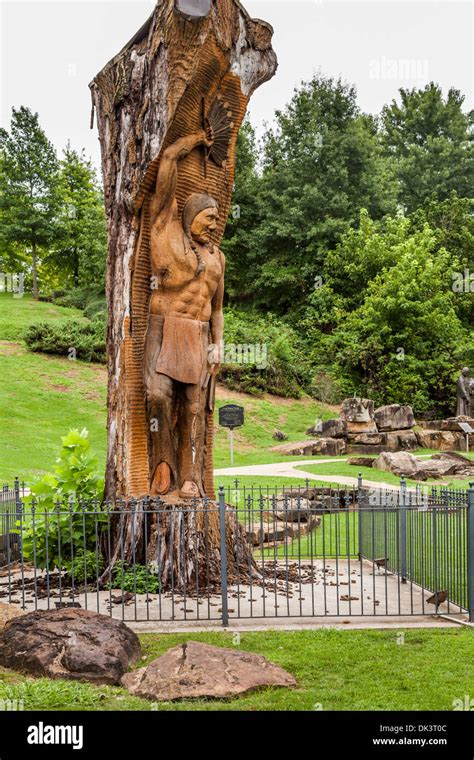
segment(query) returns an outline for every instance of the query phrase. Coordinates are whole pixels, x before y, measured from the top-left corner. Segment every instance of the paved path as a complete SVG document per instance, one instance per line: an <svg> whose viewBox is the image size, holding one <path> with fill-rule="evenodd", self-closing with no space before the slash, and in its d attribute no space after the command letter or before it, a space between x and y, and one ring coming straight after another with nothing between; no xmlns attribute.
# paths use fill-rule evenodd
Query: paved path
<svg viewBox="0 0 474 760"><path fill-rule="evenodd" d="M312 465L321 465L339 463L347 463L347 458L332 458L330 459L321 459L299 460L287 462L280 462L268 464L216 469L213 474L217 477L222 476L230 476L234 477L247 476L274 477L296 478L314 480L327 483L353 487L358 485L358 477L335 475L329 476L297 469L297 467ZM389 483L364 479L364 486L398 491L400 486ZM432 455L420 455L420 458L430 458Z"/></svg>
<svg viewBox="0 0 474 760"><path fill-rule="evenodd" d="M337 484L352 487L357 486L358 482L357 476L353 477L338 475L327 476L322 474L308 472L295 468L308 465L321 465L339 463L346 463L348 459L337 459L336 458L321 460L306 460L287 462L282 462L260 465L255 465L217 469L213 472L216 477L223 476L231 476L236 477L245 476L278 477L294 478L314 480L331 484ZM364 485L369 487L386 488L392 490L398 490L398 486L382 482L366 480L364 478Z"/></svg>

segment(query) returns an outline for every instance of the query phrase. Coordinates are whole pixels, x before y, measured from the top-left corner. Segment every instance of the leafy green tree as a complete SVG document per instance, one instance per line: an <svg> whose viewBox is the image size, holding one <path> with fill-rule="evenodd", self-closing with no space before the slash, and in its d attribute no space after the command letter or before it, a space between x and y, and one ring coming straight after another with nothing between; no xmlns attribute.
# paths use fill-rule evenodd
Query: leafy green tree
<svg viewBox="0 0 474 760"><path fill-rule="evenodd" d="M367 208L372 218L379 218L396 209L396 187L380 145L375 120L360 113L356 101L355 89L341 82L321 76L301 85L285 110L276 113L276 128L269 131L264 142L263 169L258 198L254 200L260 207L261 221L257 227L253 242L255 259L252 295L258 304L285 312L312 292L316 279L322 277L325 257L357 219L361 208Z"/></svg>
<svg viewBox="0 0 474 760"><path fill-rule="evenodd" d="M20 246L30 258L33 283L33 294L36 299L39 293L38 276L38 266L41 256L53 242L57 234L57 218L60 202L58 189L59 179L59 165L55 151L39 124L38 114L34 114L27 108L22 106L17 110L13 107L10 133L4 130L0 131L0 238L3 246Z"/></svg>
<svg viewBox="0 0 474 760"><path fill-rule="evenodd" d="M409 220L401 216L386 218L382 223L371 219L366 209L362 209L357 226L350 228L333 250L328 251L324 264L324 279L342 299L343 308L348 311L359 307L364 300L369 283L383 270L396 264L405 245L411 227ZM312 298L314 303L317 299L317 295Z"/></svg>
<svg viewBox="0 0 474 760"><path fill-rule="evenodd" d="M235 174L233 198L224 238L222 242L222 249L226 256L226 297L235 303L248 301L250 296L250 288L254 275L258 254L255 244L255 232L260 222L260 211L258 201L260 189L260 180L257 169L259 154L254 130L249 122L245 121L240 130L237 145Z"/></svg>
<svg viewBox="0 0 474 760"><path fill-rule="evenodd" d="M418 412L434 409L439 414L452 414L455 395L455 380L460 363L472 357L473 345L472 338L462 324L456 312L455 295L451 287L452 273L460 264L444 249L436 250L436 236L427 225L421 233L407 235L405 244L398 246L396 263L382 271L369 282L365 298L360 307L348 314L328 340L327 349L334 355L336 371L345 379L345 389L349 392L366 393L380 403L412 403Z"/></svg>
<svg viewBox="0 0 474 760"><path fill-rule="evenodd" d="M400 181L400 201L410 214L434 195L440 200L447 199L453 190L461 197L471 197L474 184L474 148L473 137L474 111L467 113L463 112L464 96L457 90L451 87L445 99L440 86L430 82L424 89L400 90L400 103L394 101L382 110L382 140L388 156L393 159L393 167Z"/></svg>
<svg viewBox="0 0 474 760"><path fill-rule="evenodd" d="M48 264L54 266L65 276L71 280L75 288L91 284L95 288L101 284L105 287L105 270L107 237L102 193L99 187L95 170L91 162L86 159L84 152L78 153L68 143L60 167L60 182L61 206L58 222L58 237L47 258Z"/></svg>
<svg viewBox="0 0 474 760"><path fill-rule="evenodd" d="M472 329L474 322L474 198L461 198L453 191L449 197L441 201L431 198L411 216L411 222L414 229L420 229L427 223L433 231L436 239L436 250L443 248L449 251L455 260L459 263L459 267L454 274L453 289L456 294L455 305L457 313L467 328Z"/></svg>

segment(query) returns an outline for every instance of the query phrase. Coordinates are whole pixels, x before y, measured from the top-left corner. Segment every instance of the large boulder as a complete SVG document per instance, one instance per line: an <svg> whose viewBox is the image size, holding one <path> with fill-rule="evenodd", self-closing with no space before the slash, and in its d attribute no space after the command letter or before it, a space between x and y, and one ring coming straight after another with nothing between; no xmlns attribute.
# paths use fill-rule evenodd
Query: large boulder
<svg viewBox="0 0 474 760"><path fill-rule="evenodd" d="M312 448L312 455L319 454L330 456L339 456L345 453L347 448L346 441L342 439L328 438L320 438Z"/></svg>
<svg viewBox="0 0 474 760"><path fill-rule="evenodd" d="M415 432L419 446L423 448L435 449L441 451L447 451L459 449L463 443L464 437L461 433L448 431L428 429L420 429Z"/></svg>
<svg viewBox="0 0 474 760"><path fill-rule="evenodd" d="M0 632L9 621L13 619L21 616L25 614L23 610L19 609L17 605L0 603Z"/></svg>
<svg viewBox="0 0 474 760"><path fill-rule="evenodd" d="M413 455L407 452L383 452L373 461L372 468L401 476L412 477L420 468L420 461Z"/></svg>
<svg viewBox="0 0 474 760"><path fill-rule="evenodd" d="M326 438L343 438L347 436L347 422L342 419L331 419L323 422L322 426L321 435Z"/></svg>
<svg viewBox="0 0 474 760"><path fill-rule="evenodd" d="M280 519L289 522L295 522L308 521L311 516L311 511L312 503L308 498L302 497L296 497L289 495L286 499L282 497L270 500L272 511L267 513L275 516L275 519Z"/></svg>
<svg viewBox="0 0 474 760"><path fill-rule="evenodd" d="M126 674L122 679L122 684L134 695L156 701L170 701L184 699L227 698L267 687L292 687L297 685L294 677L262 656L233 649L227 649L201 643L190 641L185 644L174 647L145 667Z"/></svg>
<svg viewBox="0 0 474 760"><path fill-rule="evenodd" d="M378 430L374 420L374 402L368 399L354 398L350 398L343 401L340 414L341 418L346 424L348 433L353 434L377 434Z"/></svg>
<svg viewBox="0 0 474 760"><path fill-rule="evenodd" d="M394 452L412 450L416 449L418 446L418 441L415 433L411 430L397 430L397 431L386 432L386 450Z"/></svg>
<svg viewBox="0 0 474 760"><path fill-rule="evenodd" d="M348 441L351 443L349 444L373 446L378 446L386 444L387 438L386 434L380 433L364 433L352 433L348 434Z"/></svg>
<svg viewBox="0 0 474 760"><path fill-rule="evenodd" d="M342 401L340 416L342 420L353 423L366 423L374 420L374 411L375 405L373 401L369 399L357 398L349 398Z"/></svg>
<svg viewBox="0 0 474 760"><path fill-rule="evenodd" d="M457 417L455 418L450 418L446 420L441 421L440 425L440 429L445 431L458 432L462 431L459 425L460 422L467 423L474 429L474 419L466 417Z"/></svg>
<svg viewBox="0 0 474 760"><path fill-rule="evenodd" d="M313 447L317 445L319 439L314 439L301 442L295 442L285 443L271 448L271 451L279 454L293 456L311 456L313 449Z"/></svg>
<svg viewBox="0 0 474 760"><path fill-rule="evenodd" d="M440 479L447 476L455 475L460 468L460 465L452 460L436 460L432 459L430 460L421 462L417 473L415 479Z"/></svg>
<svg viewBox="0 0 474 760"><path fill-rule="evenodd" d="M119 684L122 677L130 665L138 660L142 652L137 635L122 622L81 609L60 609L47 611L36 611L11 620L0 633L0 666L36 676L87 681L104 684Z"/></svg>
<svg viewBox="0 0 474 760"><path fill-rule="evenodd" d="M421 460L407 452L384 452L372 463L374 468L400 476L404 476L414 480L424 481L434 479L439 479L453 475L469 477L469 473L473 471L468 461L463 462L453 457L434 458L430 460Z"/></svg>
<svg viewBox="0 0 474 760"><path fill-rule="evenodd" d="M348 464L353 466L360 467L373 467L374 458L364 457L353 457L348 460Z"/></svg>
<svg viewBox="0 0 474 760"><path fill-rule="evenodd" d="M302 442L295 442L283 444L278 446L272 447L271 451L279 454L291 456L311 456L317 454L323 454L329 456L338 456L344 454L346 450L346 443L344 439L321 438Z"/></svg>
<svg viewBox="0 0 474 760"><path fill-rule="evenodd" d="M306 430L306 435L309 436L318 436L322 434L323 421L319 419L315 422L313 426L312 426Z"/></svg>
<svg viewBox="0 0 474 760"><path fill-rule="evenodd" d="M453 473L456 477L467 478L472 478L474 475L474 462L461 454L456 452L443 452L432 456L432 462L437 460L454 465Z"/></svg>
<svg viewBox="0 0 474 760"><path fill-rule="evenodd" d="M359 454L365 456L371 456L379 454L385 451L387 448L386 444L379 445L355 444L350 443L347 450L349 454Z"/></svg>
<svg viewBox="0 0 474 760"><path fill-rule="evenodd" d="M416 424L412 408L409 406L404 406L397 404L382 406L375 410L374 417L377 427L379 431L398 431L413 428Z"/></svg>
<svg viewBox="0 0 474 760"><path fill-rule="evenodd" d="M432 459L437 460L437 459L444 460L453 460L461 464L465 467L474 468L474 462L464 455L458 452L452 451L448 452L445 452L432 455Z"/></svg>

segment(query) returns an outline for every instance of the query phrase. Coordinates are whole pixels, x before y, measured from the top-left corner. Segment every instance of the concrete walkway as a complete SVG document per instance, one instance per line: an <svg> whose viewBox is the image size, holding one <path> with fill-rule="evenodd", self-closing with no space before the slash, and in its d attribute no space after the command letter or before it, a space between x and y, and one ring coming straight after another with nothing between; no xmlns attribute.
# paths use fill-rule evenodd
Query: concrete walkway
<svg viewBox="0 0 474 760"><path fill-rule="evenodd" d="M297 469L299 467L310 465L321 465L339 463L347 463L347 458L332 458L330 459L320 459L300 460L259 465L224 468L214 470L215 477L224 476L238 477L246 476L294 478L314 480L330 484L352 487L357 487L358 477L335 475L329 476ZM364 479L364 486L371 488L381 488L398 492L400 486L389 483ZM420 458L430 458L432 455L420 455Z"/></svg>
<svg viewBox="0 0 474 760"><path fill-rule="evenodd" d="M217 469L214 472L215 477L224 476L238 477L246 476L294 478L314 480L322 482L352 487L357 487L358 481L358 476L353 477L338 475L327 476L322 474L313 473L298 469L297 467L312 465L321 465L339 463L346 463L347 459L332 459L322 460L305 460L293 462L282 462L260 465L255 465ZM364 485L369 487L382 488L397 491L399 486L383 482L366 480L364 478Z"/></svg>

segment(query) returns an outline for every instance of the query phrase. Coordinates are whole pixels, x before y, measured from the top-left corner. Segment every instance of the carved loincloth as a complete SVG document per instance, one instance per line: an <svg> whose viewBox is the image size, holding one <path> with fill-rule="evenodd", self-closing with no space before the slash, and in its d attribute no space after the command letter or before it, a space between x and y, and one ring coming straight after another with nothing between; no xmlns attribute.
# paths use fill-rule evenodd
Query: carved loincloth
<svg viewBox="0 0 474 760"><path fill-rule="evenodd" d="M149 315L147 342L152 350L151 362L155 372L169 377L181 383L194 385L203 382L207 371L207 357L209 341L209 323L196 320L174 317L162 317L155 315Z"/></svg>

